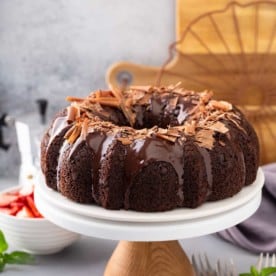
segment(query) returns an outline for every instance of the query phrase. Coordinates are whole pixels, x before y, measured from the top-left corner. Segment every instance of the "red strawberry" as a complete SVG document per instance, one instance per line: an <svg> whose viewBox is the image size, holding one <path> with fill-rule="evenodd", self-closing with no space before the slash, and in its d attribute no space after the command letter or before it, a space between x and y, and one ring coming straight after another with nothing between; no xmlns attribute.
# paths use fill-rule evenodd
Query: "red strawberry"
<svg viewBox="0 0 276 276"><path fill-rule="evenodd" d="M26 203L27 201L28 206L36 218L37 217L41 217L41 215L37 209L34 202L33 198L31 196L27 196L26 199Z"/></svg>
<svg viewBox="0 0 276 276"><path fill-rule="evenodd" d="M12 209L4 207L0 207L0 212L5 214L9 214L10 216L10 210Z"/></svg>
<svg viewBox="0 0 276 276"><path fill-rule="evenodd" d="M23 202L15 201L17 202L12 202L9 207L10 207L10 214L12 215L16 215L17 212L21 210L24 206L24 203Z"/></svg>
<svg viewBox="0 0 276 276"><path fill-rule="evenodd" d="M19 195L19 191L17 190L13 191L10 191L4 194L17 196Z"/></svg>
<svg viewBox="0 0 276 276"><path fill-rule="evenodd" d="M0 207L4 207L7 206L14 201L17 200L18 197L15 195L6 194L2 193L4 194L0 194Z"/></svg>
<svg viewBox="0 0 276 276"><path fill-rule="evenodd" d="M22 208L24 206L24 202L20 201L17 200L17 201L12 202L9 206L11 207L9 208L17 207L18 208Z"/></svg>
<svg viewBox="0 0 276 276"><path fill-rule="evenodd" d="M26 185L19 190L0 194L0 212L24 218L41 218L43 217L39 212L36 207L34 201L34 196L33 192L34 186L32 185Z"/></svg>
<svg viewBox="0 0 276 276"><path fill-rule="evenodd" d="M9 207L10 213L10 215L16 216L16 214L24 207L22 206L15 206L17 205L14 206L10 208Z"/></svg>
<svg viewBox="0 0 276 276"><path fill-rule="evenodd" d="M3 213L10 215L14 215L12 216L16 215L16 214L21 208L22 207L14 206L10 208L6 207L2 207L0 208L0 212Z"/></svg>
<svg viewBox="0 0 276 276"><path fill-rule="evenodd" d="M25 206L18 212L17 212L16 216L22 218L33 218L35 217L31 210L26 206Z"/></svg>

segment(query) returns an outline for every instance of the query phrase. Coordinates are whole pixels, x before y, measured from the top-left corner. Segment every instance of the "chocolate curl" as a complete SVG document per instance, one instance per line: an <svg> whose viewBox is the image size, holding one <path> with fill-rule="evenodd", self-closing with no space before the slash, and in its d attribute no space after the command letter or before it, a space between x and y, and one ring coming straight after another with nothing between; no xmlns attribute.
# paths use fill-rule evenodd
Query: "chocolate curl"
<svg viewBox="0 0 276 276"><path fill-rule="evenodd" d="M113 86L112 91L113 95L116 97L119 102L119 104L123 112L131 126L134 126L135 120L135 114L131 111L130 106L127 105L124 97L122 91L114 87Z"/></svg>

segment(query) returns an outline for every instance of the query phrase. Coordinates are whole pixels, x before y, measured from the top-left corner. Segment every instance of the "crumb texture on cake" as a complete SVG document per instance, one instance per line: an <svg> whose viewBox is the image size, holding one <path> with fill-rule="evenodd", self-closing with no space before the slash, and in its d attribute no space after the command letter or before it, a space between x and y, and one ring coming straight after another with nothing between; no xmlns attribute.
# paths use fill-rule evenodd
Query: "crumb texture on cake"
<svg viewBox="0 0 276 276"><path fill-rule="evenodd" d="M96 204L108 209L127 209L146 212L166 211L181 207L195 208L207 201L216 201L235 195L246 185L250 184L255 180L259 162L259 145L255 131L238 108L228 102L213 100L211 91L196 92L187 90L176 85L163 87L147 86L134 86L122 91L114 90L106 91L100 90L93 92L86 98L66 97L71 104L64 110L57 114L43 137L41 145L41 166L48 186L74 201L81 203Z"/></svg>

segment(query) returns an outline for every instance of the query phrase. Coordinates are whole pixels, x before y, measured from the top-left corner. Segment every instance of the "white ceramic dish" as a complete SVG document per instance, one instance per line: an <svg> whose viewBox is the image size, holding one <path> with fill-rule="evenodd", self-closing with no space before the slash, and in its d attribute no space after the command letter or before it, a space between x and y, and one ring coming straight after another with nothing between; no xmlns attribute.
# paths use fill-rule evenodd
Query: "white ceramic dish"
<svg viewBox="0 0 276 276"><path fill-rule="evenodd" d="M55 253L70 245L78 239L79 239L79 234L64 229L51 222L45 218L20 218L2 213L0 213L0 228L3 232L9 244L16 250L23 250L31 253L40 255L49 254ZM1 191L0 193L10 192L18 190L21 186L17 186Z"/></svg>
<svg viewBox="0 0 276 276"><path fill-rule="evenodd" d="M230 198L214 202L208 202L195 209L181 208L165 212L158 212L150 213L120 210L107 210L101 207L94 205L86 205L77 203L70 200L53 190L52 190L46 186L43 175L40 174L37 188L40 193L43 193L43 195L47 201L57 208L73 213L85 216L103 220L138 222L162 222L186 220L206 217L219 214L240 206L244 204L254 197L261 189L264 183L264 175L261 169L258 169L257 177L253 184L243 188L238 194Z"/></svg>

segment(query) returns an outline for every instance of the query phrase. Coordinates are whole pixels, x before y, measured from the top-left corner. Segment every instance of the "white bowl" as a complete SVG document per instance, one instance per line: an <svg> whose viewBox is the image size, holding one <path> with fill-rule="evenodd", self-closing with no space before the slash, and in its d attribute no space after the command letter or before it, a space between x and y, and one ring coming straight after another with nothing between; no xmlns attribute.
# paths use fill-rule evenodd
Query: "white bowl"
<svg viewBox="0 0 276 276"><path fill-rule="evenodd" d="M48 220L44 218L21 218L14 216L2 213L0 213L0 228L3 232L5 236L8 243L16 250L23 250L30 253L39 255L50 254L58 252L70 245L79 239L80 235L76 233L66 230L54 224ZM20 186L16 186L2 191L0 193L11 192L20 189Z"/></svg>

